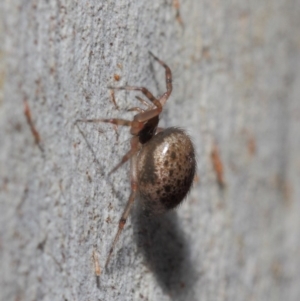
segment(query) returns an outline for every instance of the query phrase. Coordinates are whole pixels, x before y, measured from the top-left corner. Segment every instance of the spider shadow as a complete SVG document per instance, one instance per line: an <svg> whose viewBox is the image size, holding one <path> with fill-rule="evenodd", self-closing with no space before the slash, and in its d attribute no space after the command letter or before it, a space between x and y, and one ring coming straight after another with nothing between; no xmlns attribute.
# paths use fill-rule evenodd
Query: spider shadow
<svg viewBox="0 0 300 301"><path fill-rule="evenodd" d="M196 300L191 295L196 273L192 264L184 235L178 224L178 217L176 211L172 211L166 214L158 216L147 216L140 206L137 206L133 224L135 228L135 238L137 242L138 249L142 252L147 265L154 274L157 280L164 292L172 296L172 300Z"/></svg>
<svg viewBox="0 0 300 301"><path fill-rule="evenodd" d="M86 144L86 145L94 158L94 160L96 163L98 167L98 174L100 178L103 178L107 185L109 185L113 194L115 199L120 200L124 199L124 195L120 191L116 190L113 182L111 178L107 176L107 175L104 171L106 168L100 162L96 154L96 153L91 145L83 131L76 122L74 124L83 138Z"/></svg>

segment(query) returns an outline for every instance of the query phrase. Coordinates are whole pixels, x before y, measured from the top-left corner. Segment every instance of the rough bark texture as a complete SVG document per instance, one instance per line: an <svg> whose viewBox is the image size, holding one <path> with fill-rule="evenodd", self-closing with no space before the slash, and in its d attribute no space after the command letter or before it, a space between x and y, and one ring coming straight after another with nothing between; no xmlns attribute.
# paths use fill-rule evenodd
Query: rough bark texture
<svg viewBox="0 0 300 301"><path fill-rule="evenodd" d="M160 0L118 1L28 1L1 1L0 54L0 192L1 202L0 223L0 300L152 300L300 300L300 280L300 71L300 2L296 0L260 1L182 0L180 8L183 25L177 20L173 1ZM107 271L103 267L121 213L130 191L128 164L107 179L106 174L129 148L129 130L118 128L119 138L112 126L100 124L73 126L76 118L117 117L130 118L133 114L125 110L138 104L134 93L115 92L119 110L114 107L107 86L130 84L148 86L156 95L164 91L164 71L148 55L149 49L169 64L173 71L174 91L163 112L161 126L177 126L187 129L196 146L198 166L194 188L186 201L175 211L161 218L146 219L136 208L127 223ZM32 121L40 136L42 151L37 145L24 113L25 101L30 106ZM102 272L99 278L95 277L94 251L98 257Z"/></svg>

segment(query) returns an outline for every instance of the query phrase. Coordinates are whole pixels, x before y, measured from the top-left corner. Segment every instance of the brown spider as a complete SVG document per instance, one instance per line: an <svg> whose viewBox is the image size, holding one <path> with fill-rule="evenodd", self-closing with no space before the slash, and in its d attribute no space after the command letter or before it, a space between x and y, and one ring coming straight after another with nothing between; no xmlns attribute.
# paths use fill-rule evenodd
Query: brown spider
<svg viewBox="0 0 300 301"><path fill-rule="evenodd" d="M85 119L77 120L77 122L103 122L130 127L130 132L133 136L131 139L131 148L123 157L119 164L112 169L109 174L113 173L123 164L130 159L131 182L131 193L119 222L118 230L115 237L109 252L105 265L107 267L116 244L126 222L135 198L138 192L141 201L145 210L152 214L159 214L175 207L183 200L188 193L191 187L195 173L196 163L194 149L193 145L190 139L183 130L173 127L165 129L158 128L159 116L164 106L172 91L172 74L170 68L162 61L155 56L150 52L154 59L165 68L166 86L168 90L156 99L149 90L143 87L130 86L118 87L109 87L109 89L120 90L129 90L140 91L153 103L151 104L139 97L135 97L148 108L144 109L135 106L128 111L138 111L132 121L121 119Z"/></svg>

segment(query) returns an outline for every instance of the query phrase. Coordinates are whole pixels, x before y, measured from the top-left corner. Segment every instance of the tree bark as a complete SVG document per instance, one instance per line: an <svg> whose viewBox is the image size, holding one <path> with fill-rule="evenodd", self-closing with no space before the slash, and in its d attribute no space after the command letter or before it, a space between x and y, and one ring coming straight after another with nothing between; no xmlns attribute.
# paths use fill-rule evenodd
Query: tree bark
<svg viewBox="0 0 300 301"><path fill-rule="evenodd" d="M27 1L1 1L0 54L0 189L1 193L0 232L0 300L268 300L300 300L300 280L300 59L300 2L296 0L260 1L226 1L192 0L180 1L176 11L176 1L123 1ZM103 124L74 124L76 119L119 117L132 120L133 113L125 110L139 104L133 92L115 91L116 107L108 86L134 85L147 87L156 95L165 91L164 71L148 54L149 50L169 65L173 72L173 92L161 116L161 127L177 126L187 130L195 144L198 166L194 187L187 199L178 209L162 217L147 218L135 207L117 245L107 271L103 268L109 248L116 232L119 219L130 192L129 164L125 165L108 178L108 173L129 148L129 129Z"/></svg>

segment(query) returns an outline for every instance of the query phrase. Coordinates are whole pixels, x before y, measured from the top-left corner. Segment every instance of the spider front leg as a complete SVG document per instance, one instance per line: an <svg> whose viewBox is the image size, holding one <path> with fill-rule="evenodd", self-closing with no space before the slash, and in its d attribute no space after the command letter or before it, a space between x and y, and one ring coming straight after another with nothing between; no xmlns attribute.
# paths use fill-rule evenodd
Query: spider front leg
<svg viewBox="0 0 300 301"><path fill-rule="evenodd" d="M121 119L117 119L114 118L110 119L79 119L75 121L75 124L79 123L77 122L88 123L101 123L101 122L114 124L115 125L128 126L132 127L133 126L133 122L128 120Z"/></svg>
<svg viewBox="0 0 300 301"><path fill-rule="evenodd" d="M118 229L111 247L109 251L107 259L105 264L105 268L107 267L116 244L125 225L133 204L138 189L137 176L137 153L140 148L139 140L138 137L133 137L131 140L131 153L132 151L131 162L130 170L131 176L131 193L119 222Z"/></svg>
<svg viewBox="0 0 300 301"><path fill-rule="evenodd" d="M165 68L165 78L167 90L159 99L160 102L163 107L164 105L171 94L172 92L172 73L170 68L162 61L158 58L150 51L149 52L151 56L162 66Z"/></svg>
<svg viewBox="0 0 300 301"><path fill-rule="evenodd" d="M136 95L136 99L137 99L144 105L148 108L148 110L152 109L154 107L152 106L143 99L141 97L137 96ZM146 112L145 111L145 110L141 108L137 107L134 107L127 110L128 111L136 111L140 113Z"/></svg>
<svg viewBox="0 0 300 301"><path fill-rule="evenodd" d="M139 113L141 113L145 112L145 110L139 107L133 107L127 110L129 112L135 111Z"/></svg>
<svg viewBox="0 0 300 301"><path fill-rule="evenodd" d="M140 97L138 96L136 96L136 100L137 99L149 109L153 108L153 106L151 105L146 101Z"/></svg>
<svg viewBox="0 0 300 301"><path fill-rule="evenodd" d="M158 116L161 113L162 109L162 105L159 100L155 98L149 90L144 87L129 86L125 86L123 87L108 87L111 89L122 90L137 91L141 91L156 107L157 108L150 109L144 112L142 112L134 116L134 121L132 122L144 123L144 122L149 120L154 117ZM132 134L136 134L138 132L132 131L131 132Z"/></svg>
<svg viewBox="0 0 300 301"><path fill-rule="evenodd" d="M151 102L155 104L155 106L160 107L161 107L161 104L158 99L154 97L152 93L146 88L145 87L129 86L124 86L122 87L108 87L109 89L118 90L136 91L139 91L143 93ZM138 98L139 100L141 99L139 98Z"/></svg>

